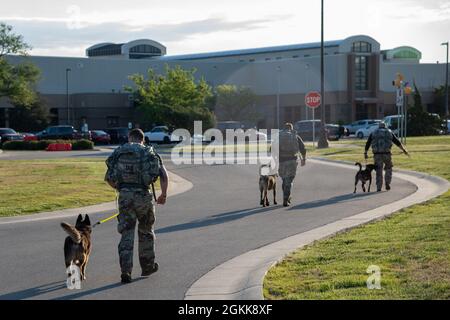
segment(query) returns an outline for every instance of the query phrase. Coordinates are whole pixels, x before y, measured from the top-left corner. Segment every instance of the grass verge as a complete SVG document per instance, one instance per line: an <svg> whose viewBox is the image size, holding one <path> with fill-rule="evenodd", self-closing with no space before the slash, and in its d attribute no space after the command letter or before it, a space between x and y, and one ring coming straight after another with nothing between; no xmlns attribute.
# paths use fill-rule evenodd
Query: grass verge
<svg viewBox="0 0 450 320"><path fill-rule="evenodd" d="M80 159L67 158L69 159L45 160L14 160L0 161L0 217L11 216L86 206L115 200L115 191L103 181L106 170L105 159L86 158Z"/></svg>
<svg viewBox="0 0 450 320"><path fill-rule="evenodd" d="M319 241L293 253L269 271L264 281L264 295L266 299L450 299L450 191L443 195L425 203L404 209L386 219L359 227L325 240ZM393 159L395 167L426 172L450 180L450 137L446 136L432 137L408 138L408 148L411 154L411 158L395 153ZM334 143L330 149L313 150L308 154L338 160L363 161L363 141L344 142ZM369 265L378 265L381 270L381 289L368 290L366 282L369 276L366 272Z"/></svg>

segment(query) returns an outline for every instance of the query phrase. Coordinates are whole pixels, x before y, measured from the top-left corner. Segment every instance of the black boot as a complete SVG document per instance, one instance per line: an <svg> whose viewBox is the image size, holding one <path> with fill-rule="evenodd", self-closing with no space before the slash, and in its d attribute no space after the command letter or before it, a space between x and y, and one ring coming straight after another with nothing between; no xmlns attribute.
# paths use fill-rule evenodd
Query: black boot
<svg viewBox="0 0 450 320"><path fill-rule="evenodd" d="M146 277L147 277L154 273L158 271L159 266L158 263L154 263L152 267L146 268L143 269L142 272L141 276Z"/></svg>
<svg viewBox="0 0 450 320"><path fill-rule="evenodd" d="M125 284L130 283L131 283L132 280L131 275L130 273L125 272L121 274L121 282Z"/></svg>
<svg viewBox="0 0 450 320"><path fill-rule="evenodd" d="M390 190L391 188L389 184L386 184L386 190Z"/></svg>

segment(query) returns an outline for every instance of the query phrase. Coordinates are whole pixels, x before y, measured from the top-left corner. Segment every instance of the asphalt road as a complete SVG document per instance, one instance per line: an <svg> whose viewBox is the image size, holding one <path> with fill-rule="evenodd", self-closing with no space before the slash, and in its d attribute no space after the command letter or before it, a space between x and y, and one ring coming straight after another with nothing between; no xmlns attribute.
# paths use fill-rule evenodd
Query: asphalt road
<svg viewBox="0 0 450 320"><path fill-rule="evenodd" d="M355 171L311 162L299 169L293 193L293 205L287 209L281 206L281 182L278 183L279 205L263 208L259 206L258 167L254 165L193 165L175 166L166 161L169 170L191 181L195 186L188 192L169 198L166 205L157 207L156 238L156 255L161 269L149 278L140 278L140 270L135 249L134 283L121 286L117 249L119 238L114 220L93 229L93 251L87 269L87 279L81 290L68 290L65 286L65 272L63 254L63 243L66 235L59 225L60 219L0 225L0 299L183 299L185 293L191 284L216 266L238 255L298 233L401 199L415 191L414 185L394 178L391 191L387 192L364 194L359 191L356 195L352 194Z"/></svg>

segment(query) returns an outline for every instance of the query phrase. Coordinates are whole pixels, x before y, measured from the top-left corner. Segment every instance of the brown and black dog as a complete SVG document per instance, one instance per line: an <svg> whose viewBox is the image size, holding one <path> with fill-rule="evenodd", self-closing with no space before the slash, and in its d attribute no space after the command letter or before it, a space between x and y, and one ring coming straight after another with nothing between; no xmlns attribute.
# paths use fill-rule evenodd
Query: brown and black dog
<svg viewBox="0 0 450 320"><path fill-rule="evenodd" d="M83 221L81 213L77 218L75 226L70 225L64 222L61 223L61 227L70 235L65 240L64 247L64 251L66 270L72 263L80 269L81 280L86 280L86 267L91 251L92 246L91 237L92 229L89 217L87 214Z"/></svg>
<svg viewBox="0 0 450 320"><path fill-rule="evenodd" d="M373 164L367 164L365 170L362 170L362 166L361 163L357 162L356 161L355 165L359 166L359 171L356 173L355 178L355 184L354 193L356 193L357 185L360 180L361 182L363 192L366 192L365 185L365 184L368 180L369 183L368 190L370 193L370 189L372 180L372 171L376 169L376 166Z"/></svg>
<svg viewBox="0 0 450 320"><path fill-rule="evenodd" d="M268 191L273 190L274 205L278 204L277 203L276 198L276 192L277 174L273 174L267 175L260 174L259 182L260 196L260 204L264 207L269 206L268 193Z"/></svg>

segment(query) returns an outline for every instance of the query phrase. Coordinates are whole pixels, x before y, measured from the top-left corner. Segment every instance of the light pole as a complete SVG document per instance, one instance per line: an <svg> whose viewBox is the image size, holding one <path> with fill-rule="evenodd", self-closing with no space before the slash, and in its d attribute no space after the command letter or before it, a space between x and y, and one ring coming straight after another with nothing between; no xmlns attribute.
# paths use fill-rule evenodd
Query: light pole
<svg viewBox="0 0 450 320"><path fill-rule="evenodd" d="M319 139L318 144L318 148L325 148L329 147L326 135L325 126L325 101L324 78L324 0L321 0L321 47L320 51L321 59L320 57L321 81L321 130Z"/></svg>
<svg viewBox="0 0 450 320"><path fill-rule="evenodd" d="M70 109L69 92L69 73L71 70L70 68L66 68L66 95L67 113L67 124L70 125Z"/></svg>
<svg viewBox="0 0 450 320"><path fill-rule="evenodd" d="M448 77L449 73L448 69L449 63L449 43L448 41L446 42L441 44L441 45L445 45L447 50L446 53L446 68L445 87L445 103L445 115L448 119L449 114L448 103Z"/></svg>
<svg viewBox="0 0 450 320"><path fill-rule="evenodd" d="M277 108L277 129L280 129L280 99L281 73L281 68L279 65L277 68L277 98L276 96L277 102L276 100Z"/></svg>
<svg viewBox="0 0 450 320"><path fill-rule="evenodd" d="M305 94L310 91L309 76L309 63L305 64L306 74L306 92ZM305 120L308 120L308 107L305 103Z"/></svg>

